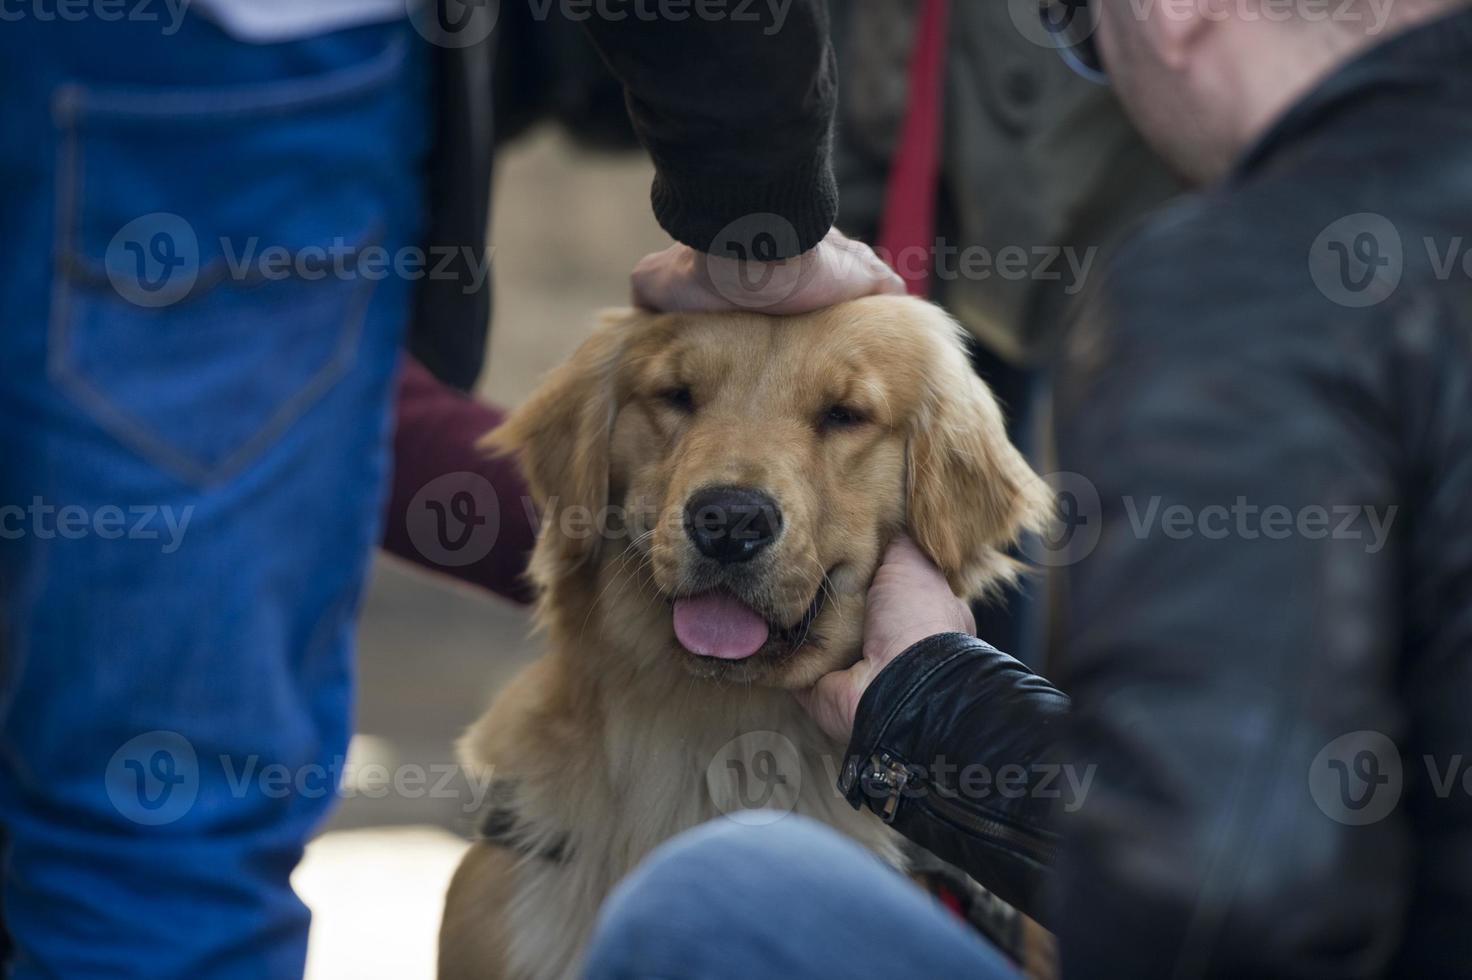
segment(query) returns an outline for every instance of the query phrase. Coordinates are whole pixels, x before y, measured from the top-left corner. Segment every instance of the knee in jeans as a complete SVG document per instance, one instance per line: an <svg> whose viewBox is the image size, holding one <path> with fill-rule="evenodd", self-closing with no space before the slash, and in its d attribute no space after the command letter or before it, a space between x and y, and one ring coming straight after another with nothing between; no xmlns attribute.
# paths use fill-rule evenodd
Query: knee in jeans
<svg viewBox="0 0 1472 980"><path fill-rule="evenodd" d="M801 876L792 859L800 855L805 861L840 861L852 850L863 856L865 852L827 828L806 818L773 813L771 821L718 819L683 834L659 847L615 889L604 905L599 933L646 937L663 932L673 920L687 924L706 919L713 925L724 922L731 907L748 908L764 894L782 893Z"/></svg>
<svg viewBox="0 0 1472 980"><path fill-rule="evenodd" d="M848 848L858 848L834 831L807 818L770 811L743 811L743 819L720 818L680 835L655 850L636 873L643 880L637 883L641 889L687 889L694 887L726 894L760 889L780 880L785 872L793 869L792 858L831 855Z"/></svg>

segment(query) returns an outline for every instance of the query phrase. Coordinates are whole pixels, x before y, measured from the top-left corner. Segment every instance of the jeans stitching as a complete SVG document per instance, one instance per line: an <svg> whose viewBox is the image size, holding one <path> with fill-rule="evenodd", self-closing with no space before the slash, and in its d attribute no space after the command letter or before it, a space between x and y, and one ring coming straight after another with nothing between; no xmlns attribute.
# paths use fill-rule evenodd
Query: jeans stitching
<svg viewBox="0 0 1472 980"><path fill-rule="evenodd" d="M74 126L81 116L96 113L118 118L180 122L195 117L212 121L232 117L258 115L266 117L296 112L322 104L364 96L388 84L406 61L407 41L399 36L369 62L302 79L291 79L241 86L161 91L114 89L103 90L75 84L59 86L52 101L54 115L60 125Z"/></svg>
<svg viewBox="0 0 1472 980"><path fill-rule="evenodd" d="M118 406L73 366L70 351L73 298L78 286L68 271L76 251L77 224L83 211L85 157L81 150L79 113L58 110L57 120L62 132L58 155L53 264L53 283L47 359L48 377L89 415L91 420L142 458L190 484L201 487L228 481L283 434L346 375L355 361L376 283L366 279L347 299L335 350L329 360L297 391L283 399L255 433L221 462L206 466ZM296 83L272 84L271 114L310 108L332 98L357 94L384 81L384 72L394 70L404 61L405 43L400 38L367 65L329 73L303 97L286 104L275 91ZM58 92L58 106L82 91L75 87L73 93ZM210 118L219 118L245 110L238 104ZM157 109L170 100L156 98L149 104ZM93 96L94 103L106 105L108 100ZM368 235L369 242L377 239L377 228Z"/></svg>

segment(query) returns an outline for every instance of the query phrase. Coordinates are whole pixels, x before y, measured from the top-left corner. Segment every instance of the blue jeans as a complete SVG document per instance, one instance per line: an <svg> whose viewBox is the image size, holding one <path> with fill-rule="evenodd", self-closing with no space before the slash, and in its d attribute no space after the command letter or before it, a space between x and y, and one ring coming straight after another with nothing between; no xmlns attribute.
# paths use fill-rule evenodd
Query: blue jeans
<svg viewBox="0 0 1472 980"><path fill-rule="evenodd" d="M587 958L587 980L735 980L828 980L834 978L889 980L928 977L1017 980L1022 976L1001 954L919 888L854 843L823 826L801 818L786 817L764 826L746 826L722 819L682 835L659 849L618 887L606 903Z"/></svg>
<svg viewBox="0 0 1472 980"><path fill-rule="evenodd" d="M287 881L308 835L330 809L349 733L354 619L380 523L393 380L410 305L410 277L364 270L368 245L393 253L418 241L428 124L427 57L405 21L277 45L243 45L191 15L171 33L164 22L104 21L90 4L79 21L41 19L24 3L0 29L0 238L6 259L0 286L0 828L3 839L3 917L13 943L11 977L299 977L303 967L309 916Z"/></svg>

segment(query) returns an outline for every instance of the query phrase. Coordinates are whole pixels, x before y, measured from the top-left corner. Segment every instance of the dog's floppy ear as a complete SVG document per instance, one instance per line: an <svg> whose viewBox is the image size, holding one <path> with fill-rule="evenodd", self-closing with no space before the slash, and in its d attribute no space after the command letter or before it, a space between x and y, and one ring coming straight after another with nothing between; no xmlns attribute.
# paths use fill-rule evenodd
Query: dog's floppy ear
<svg viewBox="0 0 1472 980"><path fill-rule="evenodd" d="M923 404L909 439L909 530L919 545L937 562L959 594L974 599L1015 578L1021 567L1006 554L1024 531L1043 529L1054 509L1052 492L1008 439L1003 414L990 390L976 375L962 347L958 326L933 307L927 332L932 345L932 357Z"/></svg>
<svg viewBox="0 0 1472 980"><path fill-rule="evenodd" d="M543 523L539 549L551 549L558 559L580 561L595 551L600 538L584 515L597 518L606 511L609 492L609 445L617 404L614 378L630 326L639 315L630 311L605 313L598 328L569 359L551 372L529 399L482 441L482 448L494 453L517 455ZM570 507L583 511L576 521L559 519ZM574 528L578 533L564 533L565 526Z"/></svg>

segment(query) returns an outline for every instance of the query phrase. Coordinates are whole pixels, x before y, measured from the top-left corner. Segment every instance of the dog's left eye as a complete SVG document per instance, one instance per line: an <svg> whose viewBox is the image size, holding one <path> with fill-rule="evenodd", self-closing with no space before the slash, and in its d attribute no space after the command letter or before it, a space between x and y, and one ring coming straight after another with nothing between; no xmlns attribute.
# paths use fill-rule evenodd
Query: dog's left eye
<svg viewBox="0 0 1472 980"><path fill-rule="evenodd" d="M691 388L682 386L673 388L660 392L659 399L671 407L683 412L688 413L694 411L694 400Z"/></svg>
<svg viewBox="0 0 1472 980"><path fill-rule="evenodd" d="M867 420L861 412L843 405L836 405L829 408L823 417L821 425L825 428L847 428L859 425Z"/></svg>

